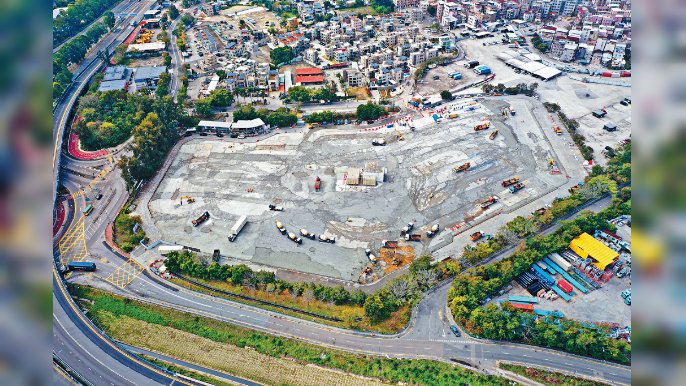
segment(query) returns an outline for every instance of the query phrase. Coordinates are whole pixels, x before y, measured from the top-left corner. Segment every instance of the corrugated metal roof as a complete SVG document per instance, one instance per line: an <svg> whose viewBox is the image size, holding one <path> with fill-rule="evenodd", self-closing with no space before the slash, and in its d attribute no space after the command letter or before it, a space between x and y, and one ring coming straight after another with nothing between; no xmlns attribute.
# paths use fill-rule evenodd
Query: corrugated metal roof
<svg viewBox="0 0 686 386"><path fill-rule="evenodd" d="M602 243L587 233L584 233L579 236L570 242L570 248L581 257L585 258L590 257L595 260L594 264L600 269L603 270L618 258L619 254Z"/></svg>

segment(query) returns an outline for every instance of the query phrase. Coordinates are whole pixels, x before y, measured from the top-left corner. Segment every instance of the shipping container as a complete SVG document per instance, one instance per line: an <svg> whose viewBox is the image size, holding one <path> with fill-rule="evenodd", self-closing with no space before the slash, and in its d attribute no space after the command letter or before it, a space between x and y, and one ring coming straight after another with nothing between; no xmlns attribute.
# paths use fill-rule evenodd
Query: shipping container
<svg viewBox="0 0 686 386"><path fill-rule="evenodd" d="M569 294L571 293L573 289L571 285L564 279L560 279L557 283L558 287L564 291L565 293Z"/></svg>
<svg viewBox="0 0 686 386"><path fill-rule="evenodd" d="M565 271L568 272L572 266L569 262L557 253L551 253L548 257Z"/></svg>
<svg viewBox="0 0 686 386"><path fill-rule="evenodd" d="M534 297L524 296L513 295L509 295L507 300L513 301L529 303L538 303L538 299Z"/></svg>
<svg viewBox="0 0 686 386"><path fill-rule="evenodd" d="M568 302L572 299L571 298L568 294L563 291L556 285L555 285L551 287L552 290L564 300L567 302Z"/></svg>

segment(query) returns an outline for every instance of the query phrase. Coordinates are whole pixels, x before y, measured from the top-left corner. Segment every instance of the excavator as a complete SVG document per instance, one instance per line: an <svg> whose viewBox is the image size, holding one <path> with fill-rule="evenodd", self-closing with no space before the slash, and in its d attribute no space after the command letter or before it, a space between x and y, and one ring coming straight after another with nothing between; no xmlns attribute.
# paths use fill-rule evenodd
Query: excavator
<svg viewBox="0 0 686 386"><path fill-rule="evenodd" d="M187 204L190 204L195 202L195 199L191 196L183 196L181 197L180 198L180 204L183 205L183 200L186 199Z"/></svg>
<svg viewBox="0 0 686 386"><path fill-rule="evenodd" d="M405 138L403 134L397 129L395 130L395 134L396 136L398 141L404 141Z"/></svg>

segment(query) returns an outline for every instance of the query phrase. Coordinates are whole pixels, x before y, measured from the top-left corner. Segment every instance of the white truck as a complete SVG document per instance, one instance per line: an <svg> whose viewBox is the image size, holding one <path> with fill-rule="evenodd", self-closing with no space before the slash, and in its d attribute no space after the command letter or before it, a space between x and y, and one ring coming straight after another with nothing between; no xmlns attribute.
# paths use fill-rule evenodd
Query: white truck
<svg viewBox="0 0 686 386"><path fill-rule="evenodd" d="M233 226L230 231L228 236L228 240L231 242L235 241L236 238L247 222L247 216L243 215L238 220Z"/></svg>

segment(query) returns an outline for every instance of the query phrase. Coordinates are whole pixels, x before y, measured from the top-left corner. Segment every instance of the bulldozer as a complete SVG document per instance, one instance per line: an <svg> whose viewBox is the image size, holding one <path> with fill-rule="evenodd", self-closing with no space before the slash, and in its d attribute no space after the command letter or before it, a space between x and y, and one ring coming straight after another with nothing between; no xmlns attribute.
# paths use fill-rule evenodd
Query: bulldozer
<svg viewBox="0 0 686 386"><path fill-rule="evenodd" d="M187 204L190 204L195 202L195 199L191 196L183 196L179 198L181 199L180 204L183 205L183 200L186 199Z"/></svg>

